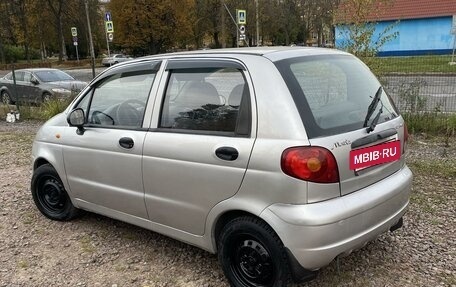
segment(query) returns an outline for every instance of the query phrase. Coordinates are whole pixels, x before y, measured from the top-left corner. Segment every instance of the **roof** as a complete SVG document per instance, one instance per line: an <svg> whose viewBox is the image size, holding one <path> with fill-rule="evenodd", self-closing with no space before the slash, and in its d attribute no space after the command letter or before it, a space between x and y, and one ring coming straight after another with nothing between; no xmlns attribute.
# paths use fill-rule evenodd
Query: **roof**
<svg viewBox="0 0 456 287"><path fill-rule="evenodd" d="M366 21L382 21L395 20L416 19L440 17L456 15L456 0L393 0L389 1L375 1L374 7L371 12L367 17ZM343 0L340 5L346 5ZM345 22L343 21L336 21L337 22Z"/></svg>
<svg viewBox="0 0 456 287"><path fill-rule="evenodd" d="M345 52L334 49L315 47L298 47L278 46L273 47L258 47L236 48L213 49L192 51L179 52L147 56L135 59L137 60L144 60L160 58L170 58L182 56L188 56L192 55L197 56L218 56L241 55L250 55L265 56L270 59L278 60L285 57L318 55L331 54L345 54ZM134 62L134 60L128 62L130 63Z"/></svg>

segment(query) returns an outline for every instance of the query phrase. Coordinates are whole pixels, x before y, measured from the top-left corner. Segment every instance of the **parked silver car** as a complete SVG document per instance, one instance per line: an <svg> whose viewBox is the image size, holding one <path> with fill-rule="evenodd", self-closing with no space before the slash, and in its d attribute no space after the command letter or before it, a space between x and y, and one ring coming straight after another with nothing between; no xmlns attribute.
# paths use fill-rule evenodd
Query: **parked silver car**
<svg viewBox="0 0 456 287"><path fill-rule="evenodd" d="M17 100L21 102L26 102L39 103L48 101L53 98L70 98L77 95L88 83L76 80L66 73L58 69L42 68L34 68L30 69L21 69L15 71L15 75L16 87L14 84L13 72L9 73L2 78L0 78L0 93L3 104L14 104Z"/></svg>
<svg viewBox="0 0 456 287"><path fill-rule="evenodd" d="M217 254L225 274L233 286L285 286L293 279L297 281L312 278L317 270L341 255L350 253L382 233L400 227L409 202L412 174L405 162L408 135L404 121L380 83L364 64L352 55L332 49L272 47L262 48L214 50L161 55L139 59L107 69L89 84L65 112L49 120L39 131L33 146L33 175L31 186L34 202L44 215L55 220L70 220L82 210L98 213L167 235Z"/></svg>
<svg viewBox="0 0 456 287"><path fill-rule="evenodd" d="M114 54L109 57L106 57L102 59L102 65L106 66L110 66L127 61L134 59L132 57L121 54Z"/></svg>

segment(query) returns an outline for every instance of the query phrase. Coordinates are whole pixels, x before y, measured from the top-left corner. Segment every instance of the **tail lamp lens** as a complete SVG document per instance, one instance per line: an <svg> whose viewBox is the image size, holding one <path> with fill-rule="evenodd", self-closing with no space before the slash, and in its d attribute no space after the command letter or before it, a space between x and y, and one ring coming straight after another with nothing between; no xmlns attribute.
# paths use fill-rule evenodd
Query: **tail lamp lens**
<svg viewBox="0 0 456 287"><path fill-rule="evenodd" d="M281 167L283 172L288 175L299 179L319 183L335 183L339 182L339 175L337 163L332 153L328 150L322 147L294 147L286 149L282 154Z"/></svg>

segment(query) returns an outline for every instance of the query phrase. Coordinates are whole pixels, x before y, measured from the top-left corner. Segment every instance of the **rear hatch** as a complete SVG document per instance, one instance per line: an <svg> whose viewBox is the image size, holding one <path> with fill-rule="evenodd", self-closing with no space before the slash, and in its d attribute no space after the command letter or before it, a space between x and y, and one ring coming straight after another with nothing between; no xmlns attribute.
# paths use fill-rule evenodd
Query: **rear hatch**
<svg viewBox="0 0 456 287"><path fill-rule="evenodd" d="M340 195L345 195L361 189L385 178L397 171L404 165L404 140L406 136L406 131L403 120L400 116L391 99L383 89L380 83L367 67L355 57L347 54L308 56L287 59L275 62L288 86L301 116L310 142L312 146L321 146L331 151L337 162L340 184Z"/></svg>

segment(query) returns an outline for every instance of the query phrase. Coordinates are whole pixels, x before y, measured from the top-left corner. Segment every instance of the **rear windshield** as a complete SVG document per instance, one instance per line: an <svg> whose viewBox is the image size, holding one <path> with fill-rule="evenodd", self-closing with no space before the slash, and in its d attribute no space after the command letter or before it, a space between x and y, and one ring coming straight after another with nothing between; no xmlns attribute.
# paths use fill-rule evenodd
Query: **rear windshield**
<svg viewBox="0 0 456 287"><path fill-rule="evenodd" d="M355 57L348 55L324 55L320 56L290 58L275 63L281 73L293 97L310 138L337 134L363 128L369 106L381 84L365 65ZM386 92L382 90L380 101L372 115L368 120L368 125L382 108L378 124L392 119L398 116L397 110Z"/></svg>

